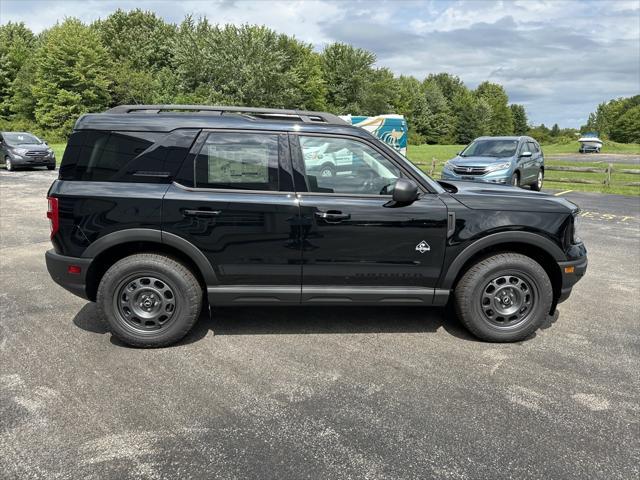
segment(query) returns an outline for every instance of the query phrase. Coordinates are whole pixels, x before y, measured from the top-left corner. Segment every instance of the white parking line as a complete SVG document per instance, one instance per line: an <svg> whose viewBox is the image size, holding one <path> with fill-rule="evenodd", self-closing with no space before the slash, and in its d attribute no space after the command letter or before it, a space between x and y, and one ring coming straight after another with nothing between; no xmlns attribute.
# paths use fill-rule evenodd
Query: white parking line
<svg viewBox="0 0 640 480"><path fill-rule="evenodd" d="M560 192L554 194L554 196L560 196L567 193L574 191L572 190L568 190Z"/></svg>

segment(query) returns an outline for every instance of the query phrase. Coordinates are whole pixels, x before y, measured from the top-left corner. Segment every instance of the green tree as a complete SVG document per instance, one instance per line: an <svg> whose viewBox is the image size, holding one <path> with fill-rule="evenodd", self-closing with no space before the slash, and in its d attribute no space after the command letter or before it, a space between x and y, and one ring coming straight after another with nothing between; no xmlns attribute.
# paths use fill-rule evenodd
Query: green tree
<svg viewBox="0 0 640 480"><path fill-rule="evenodd" d="M404 115L407 121L410 139L413 144L421 144L427 141L427 134L430 128L429 124L432 114L427 104L426 98L423 92L421 82L411 76L400 76L396 81L397 94L393 108L395 112Z"/></svg>
<svg viewBox="0 0 640 480"><path fill-rule="evenodd" d="M41 48L37 51L35 61L35 74L33 91L36 102L35 119L40 126L53 129L61 133L70 132L76 119L83 113L102 110L110 103L108 71L110 67L108 56L96 32L76 19L67 19L61 24L56 25L48 32Z"/></svg>
<svg viewBox="0 0 640 480"><path fill-rule="evenodd" d="M369 115L373 116L382 114L395 113L393 105L396 104L399 96L397 80L389 69L381 68L371 72L365 89L361 108L359 112L365 115Z"/></svg>
<svg viewBox="0 0 640 480"><path fill-rule="evenodd" d="M435 80L427 78L422 82L422 91L426 104L428 116L425 120L425 126L423 131L421 132L425 137L426 142L432 144L447 144L455 141L455 136L456 120L452 110L438 83Z"/></svg>
<svg viewBox="0 0 640 480"><path fill-rule="evenodd" d="M463 92L469 91L468 89L459 77L448 73L430 74L426 79L426 81L432 81L437 84L450 105L452 105L455 96Z"/></svg>
<svg viewBox="0 0 640 480"><path fill-rule="evenodd" d="M372 76L375 59L375 55L365 50L341 43L334 43L327 46L322 53L322 70L327 90L326 96L328 109L337 113L346 113L361 114L365 108L365 100L366 92L369 87L368 83Z"/></svg>
<svg viewBox="0 0 640 480"><path fill-rule="evenodd" d="M636 95L632 97L615 99L599 104L595 112L591 113L586 124L581 127L580 131L583 133L587 131L597 131L601 137L607 138L616 136L615 130L618 119L624 115L629 110L640 104L640 95Z"/></svg>
<svg viewBox="0 0 640 480"><path fill-rule="evenodd" d="M611 139L618 142L627 143L640 143L640 104L629 109L615 121L611 133Z"/></svg>
<svg viewBox="0 0 640 480"><path fill-rule="evenodd" d="M115 62L127 62L133 70L158 70L171 64L171 47L175 36L176 26L167 23L153 12L139 9L128 11L118 9L103 20L96 21L92 26L98 33L103 44Z"/></svg>
<svg viewBox="0 0 640 480"><path fill-rule="evenodd" d="M311 46L275 32L265 27L242 25L211 26L206 19L196 22L188 16L179 26L173 46L173 66L177 74L179 85L178 98L187 98L198 102L236 104L252 106L295 108L323 108L324 88L319 61Z"/></svg>
<svg viewBox="0 0 640 480"><path fill-rule="evenodd" d="M476 98L468 91L459 91L454 97L452 101L453 107L453 112L455 117L454 130L456 143L463 144L467 144L477 137L483 134L484 127L483 122L490 113L490 108L486 101L480 101Z"/></svg>
<svg viewBox="0 0 640 480"><path fill-rule="evenodd" d="M526 113L524 106L517 104L511 104L510 107L512 115L513 121L513 133L516 135L526 135L528 130L528 121Z"/></svg>
<svg viewBox="0 0 640 480"><path fill-rule="evenodd" d="M511 110L508 106L508 97L503 87L497 84L486 81L480 84L475 91L476 97L486 102L490 108L490 113L489 118L483 121L488 121L485 130L486 134L495 136L500 135L509 135L513 134L513 119Z"/></svg>
<svg viewBox="0 0 640 480"><path fill-rule="evenodd" d="M33 53L36 41L35 37L31 31L22 23L17 23L9 22L4 25L0 25L0 116L6 117L12 112L11 105L11 101L15 92L14 83L20 71L29 60Z"/></svg>
<svg viewBox="0 0 640 480"><path fill-rule="evenodd" d="M551 136L556 138L561 134L560 129L557 123L555 123L552 127L550 133Z"/></svg>
<svg viewBox="0 0 640 480"><path fill-rule="evenodd" d="M113 104L144 103L153 103L158 94L158 86L155 78L158 71L170 67L172 58L172 46L176 31L175 25L169 24L152 12L140 10L125 11L118 9L105 19L96 21L92 26L98 33L102 43L109 54L113 67L109 72L112 82L111 92Z"/></svg>

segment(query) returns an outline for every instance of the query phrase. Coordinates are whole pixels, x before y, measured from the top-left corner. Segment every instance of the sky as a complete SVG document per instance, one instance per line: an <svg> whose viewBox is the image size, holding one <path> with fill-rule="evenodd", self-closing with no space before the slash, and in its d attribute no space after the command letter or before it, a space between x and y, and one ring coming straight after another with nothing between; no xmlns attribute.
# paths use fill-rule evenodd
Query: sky
<svg viewBox="0 0 640 480"><path fill-rule="evenodd" d="M409 74L421 79L430 73L447 72L457 75L472 89L485 80L503 84L512 103L524 104L531 124L558 124L562 127L579 127L600 102L640 93L640 0L577 1L543 0L484 1L480 0L443 1L373 0L275 0L271 1L215 0L150 1L140 0L48 0L0 0L0 25L10 21L23 22L37 33L68 17L76 17L86 22L105 17L118 8L129 10L137 7L153 11L167 21L177 23L187 15L206 17L213 23L262 24L311 44L320 52L326 44L337 41L348 43L375 52L378 66L389 67L396 75Z"/></svg>

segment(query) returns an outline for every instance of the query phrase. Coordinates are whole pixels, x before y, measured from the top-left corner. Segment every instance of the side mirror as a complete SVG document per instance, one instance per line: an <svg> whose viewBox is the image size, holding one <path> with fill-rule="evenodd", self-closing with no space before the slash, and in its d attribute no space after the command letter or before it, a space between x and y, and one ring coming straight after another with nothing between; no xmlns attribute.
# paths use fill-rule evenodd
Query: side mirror
<svg viewBox="0 0 640 480"><path fill-rule="evenodd" d="M520 155L521 158L531 157L532 155L533 154L529 151L524 151L526 152L522 152Z"/></svg>
<svg viewBox="0 0 640 480"><path fill-rule="evenodd" d="M399 178L396 182L394 188L392 196L393 202L400 204L409 204L413 202L417 199L418 195L418 187L416 183L412 180L403 178Z"/></svg>

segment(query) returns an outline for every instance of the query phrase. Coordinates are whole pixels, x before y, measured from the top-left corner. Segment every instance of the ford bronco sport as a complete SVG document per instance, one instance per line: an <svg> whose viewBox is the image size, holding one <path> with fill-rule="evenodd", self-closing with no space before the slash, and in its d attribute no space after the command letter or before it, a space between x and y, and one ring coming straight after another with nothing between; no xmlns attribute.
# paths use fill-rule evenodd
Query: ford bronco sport
<svg viewBox="0 0 640 480"><path fill-rule="evenodd" d="M443 306L452 301L463 324L480 339L500 342L521 340L532 334L570 293L587 268L586 250L576 231L577 207L565 199L506 186L461 182L436 182L409 161L369 133L327 113L253 108L168 105L118 106L104 113L84 115L77 121L47 199L53 249L46 253L46 264L53 279L70 292L97 303L99 314L118 338L131 345L146 347L163 346L179 341L197 321L203 306L242 305L396 305ZM342 160L332 175L317 174L317 153Z"/></svg>

